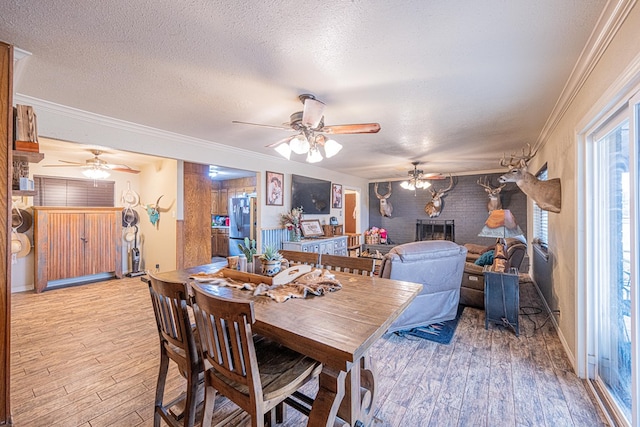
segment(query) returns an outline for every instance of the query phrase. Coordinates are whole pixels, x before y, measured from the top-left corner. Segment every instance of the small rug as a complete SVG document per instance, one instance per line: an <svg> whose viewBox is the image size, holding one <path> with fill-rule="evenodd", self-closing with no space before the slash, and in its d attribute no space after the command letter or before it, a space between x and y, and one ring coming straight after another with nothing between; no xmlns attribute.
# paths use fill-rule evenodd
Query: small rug
<svg viewBox="0 0 640 427"><path fill-rule="evenodd" d="M415 328L410 330L397 332L398 335L403 336L410 335L436 342L442 344L450 344L465 306L459 304L456 316L454 319L447 321L435 323L427 326Z"/></svg>

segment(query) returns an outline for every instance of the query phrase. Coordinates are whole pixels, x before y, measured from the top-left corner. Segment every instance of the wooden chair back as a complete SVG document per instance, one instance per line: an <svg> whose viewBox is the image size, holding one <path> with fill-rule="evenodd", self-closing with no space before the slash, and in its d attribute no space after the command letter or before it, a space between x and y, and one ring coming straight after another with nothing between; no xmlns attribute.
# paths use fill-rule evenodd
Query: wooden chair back
<svg viewBox="0 0 640 427"><path fill-rule="evenodd" d="M373 276L375 268L375 260L372 258L364 258L322 254L320 262L323 268L337 271L368 276Z"/></svg>
<svg viewBox="0 0 640 427"><path fill-rule="evenodd" d="M247 411L238 401L246 399L249 395L254 396L256 401L262 401L262 389L259 375L251 325L255 322L253 303L218 297L207 293L195 284L192 288L194 293L194 309L198 331L201 339L202 353L205 360L209 362L220 375L243 386L247 390L247 395L241 395L236 388L229 385L224 385L226 381L220 381L218 391Z"/></svg>
<svg viewBox="0 0 640 427"><path fill-rule="evenodd" d="M305 264L315 266L319 265L320 255L319 253L311 252L306 252L286 250L279 250L280 254L292 264Z"/></svg>
<svg viewBox="0 0 640 427"><path fill-rule="evenodd" d="M350 256L353 251L355 256L361 255L360 254L361 248L361 234L353 233L346 233L348 237L347 244L347 249Z"/></svg>
<svg viewBox="0 0 640 427"><path fill-rule="evenodd" d="M160 340L161 356L160 370L156 390L155 417L158 426L160 416L170 425L176 425L178 419L184 419L184 426L193 426L195 422L197 399L198 376L203 372L203 367L192 328L189 315L186 283L164 281L147 272L149 279L148 284ZM187 379L187 390L183 397L184 401L184 412L177 416L168 410L176 401L163 405L164 390L168 367L169 359L173 360L177 365L181 374Z"/></svg>

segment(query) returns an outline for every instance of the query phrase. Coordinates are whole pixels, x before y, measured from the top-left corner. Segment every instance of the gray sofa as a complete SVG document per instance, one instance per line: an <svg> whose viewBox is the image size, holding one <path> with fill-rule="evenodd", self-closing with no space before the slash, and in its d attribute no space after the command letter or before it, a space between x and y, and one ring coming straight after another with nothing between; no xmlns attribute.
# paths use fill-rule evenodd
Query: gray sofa
<svg viewBox="0 0 640 427"><path fill-rule="evenodd" d="M457 312L462 277L467 249L450 241L437 240L408 243L396 246L389 253L384 256L380 272L380 277L414 282L424 285L422 291L399 318L393 323L387 332L393 332L444 321L454 319Z"/></svg>

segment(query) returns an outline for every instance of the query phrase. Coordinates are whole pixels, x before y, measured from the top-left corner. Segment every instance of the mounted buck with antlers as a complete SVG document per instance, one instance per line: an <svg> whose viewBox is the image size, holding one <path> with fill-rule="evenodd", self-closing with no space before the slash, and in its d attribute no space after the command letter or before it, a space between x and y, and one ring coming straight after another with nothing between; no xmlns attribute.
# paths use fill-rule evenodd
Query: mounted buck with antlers
<svg viewBox="0 0 640 427"><path fill-rule="evenodd" d="M556 213L559 213L561 209L561 183L559 178L555 178L547 180L540 180L526 170L528 163L535 155L531 155L531 148L528 143L528 152L526 155L524 148L522 156L511 155L511 159L507 161L504 155L500 162L501 166L510 168L509 172L501 176L498 180L502 183L511 182L515 182L518 186L528 197L532 198L541 209Z"/></svg>
<svg viewBox="0 0 640 427"><path fill-rule="evenodd" d="M390 182L388 184L388 193L384 195L380 195L378 192L378 183L374 183L374 191L376 196L380 201L380 212L383 217L390 217L393 211L393 207L389 201L387 200L390 196L392 192L392 186Z"/></svg>
<svg viewBox="0 0 640 427"><path fill-rule="evenodd" d="M502 209L502 204L500 196L501 190L507 185L505 183L496 188L491 187L489 178L485 176L484 181L478 179L477 183L484 188L488 195L489 201L487 207L489 213L495 210Z"/></svg>
<svg viewBox="0 0 640 427"><path fill-rule="evenodd" d="M449 186L445 189L436 190L432 187L429 191L430 191L432 196L432 200L426 204L424 209L428 216L432 218L440 215L442 207L442 202L441 198L453 187L453 179L451 174L449 174L450 180Z"/></svg>

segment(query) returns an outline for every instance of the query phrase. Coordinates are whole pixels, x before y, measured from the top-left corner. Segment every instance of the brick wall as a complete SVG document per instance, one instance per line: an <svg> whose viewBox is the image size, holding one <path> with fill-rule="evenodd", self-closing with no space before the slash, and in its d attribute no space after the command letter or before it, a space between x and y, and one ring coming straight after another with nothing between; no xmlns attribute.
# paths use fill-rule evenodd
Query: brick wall
<svg viewBox="0 0 640 427"><path fill-rule="evenodd" d="M459 244L469 243L486 244L491 244L495 239L477 236L488 216L487 207L488 197L483 187L477 184L477 180L486 175L454 176L454 186L443 198L443 206L440 216L432 219L455 221L455 241ZM417 190L415 198L413 191L406 190L400 187L400 181L391 182L392 188L392 194L389 198L394 210L391 218L382 217L379 211L379 202L375 194L373 182L369 186L370 210L370 226L385 228L389 234L389 238L396 244L410 242L415 240L415 229L416 219L430 219L424 211L424 206L432 199L429 190ZM511 210L521 229L526 233L527 226L526 197L514 183L508 183L501 193L503 208ZM449 183L448 179L431 181L434 188L446 188ZM387 194L387 183L379 182L378 194ZM498 177L502 174L489 174L493 186L498 185Z"/></svg>

